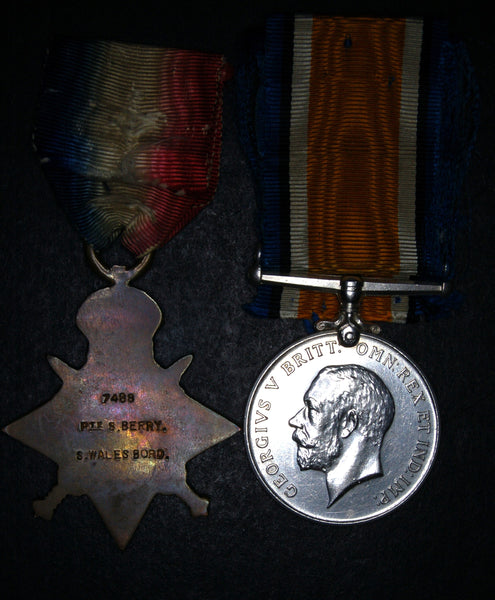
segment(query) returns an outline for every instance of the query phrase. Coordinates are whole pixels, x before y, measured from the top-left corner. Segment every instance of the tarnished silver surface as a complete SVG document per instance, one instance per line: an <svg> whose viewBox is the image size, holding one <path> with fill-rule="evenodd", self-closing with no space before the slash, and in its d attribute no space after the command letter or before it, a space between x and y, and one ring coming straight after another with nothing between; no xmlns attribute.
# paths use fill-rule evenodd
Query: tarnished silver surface
<svg viewBox="0 0 495 600"><path fill-rule="evenodd" d="M400 505L418 488L428 472L435 455L438 441L438 416L433 394L422 373L406 355L384 340L362 333L359 343L352 347L341 346L337 332L312 335L297 342L279 354L260 375L251 393L246 412L246 440L250 459L259 478L272 495L289 509L315 520L333 523L355 523L379 517Z"/></svg>
<svg viewBox="0 0 495 600"><path fill-rule="evenodd" d="M193 515L207 514L208 501L196 495L186 483L186 463L195 456L238 431L237 426L187 396L178 382L192 360L191 356L184 357L165 370L154 361L152 338L161 320L161 312L155 302L144 292L127 285L137 272L117 266L107 270L108 277L115 285L97 291L87 299L78 312L77 325L90 341L87 363L79 370L73 369L57 358L51 357L50 364L63 381L62 387L53 399L5 428L8 434L53 459L59 466L58 482L46 499L34 503L36 514L50 519L55 508L67 494L77 495L88 494L120 547L125 547L155 494L160 493L177 495L187 503Z"/></svg>

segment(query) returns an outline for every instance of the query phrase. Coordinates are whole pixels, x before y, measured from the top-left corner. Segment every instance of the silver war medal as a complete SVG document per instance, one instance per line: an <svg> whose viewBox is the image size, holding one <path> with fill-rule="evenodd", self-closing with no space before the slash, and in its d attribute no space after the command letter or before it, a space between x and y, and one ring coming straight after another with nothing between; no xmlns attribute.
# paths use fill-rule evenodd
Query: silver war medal
<svg viewBox="0 0 495 600"><path fill-rule="evenodd" d="M246 413L246 439L249 457L257 475L268 490L283 505L301 515L323 522L341 524L362 522L384 515L400 505L415 492L424 480L434 459L438 443L439 425L435 398L423 374L408 356L391 344L364 331L378 332L378 327L365 325L359 318L359 302L362 294L445 294L445 285L361 279L357 277L325 278L320 277L264 274L257 270L258 281L338 292L341 302L341 313L335 322L317 322L316 327L320 332L296 342L276 356L260 375L251 393Z"/></svg>

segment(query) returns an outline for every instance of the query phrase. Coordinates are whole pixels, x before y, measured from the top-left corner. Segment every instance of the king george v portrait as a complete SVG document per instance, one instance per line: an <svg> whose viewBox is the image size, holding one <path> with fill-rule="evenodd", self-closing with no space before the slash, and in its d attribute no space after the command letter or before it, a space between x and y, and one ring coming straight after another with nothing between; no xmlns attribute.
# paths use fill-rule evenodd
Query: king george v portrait
<svg viewBox="0 0 495 600"><path fill-rule="evenodd" d="M366 480L383 474L380 455L383 439L393 420L395 409L392 395L381 379L368 369L355 365L325 367L317 374L304 396L304 407L289 420L289 425L294 428L292 436L297 445L297 461L301 470L314 469L325 473L329 499L328 508L353 486Z"/></svg>

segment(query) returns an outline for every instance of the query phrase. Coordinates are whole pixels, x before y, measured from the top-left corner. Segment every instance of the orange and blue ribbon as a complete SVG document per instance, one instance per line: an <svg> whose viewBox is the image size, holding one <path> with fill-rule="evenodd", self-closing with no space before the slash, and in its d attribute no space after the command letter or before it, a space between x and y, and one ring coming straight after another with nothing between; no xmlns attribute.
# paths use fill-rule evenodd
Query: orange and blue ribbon
<svg viewBox="0 0 495 600"><path fill-rule="evenodd" d="M454 258L456 211L474 140L477 120L477 91L464 45L450 41L445 23L427 23L420 19L384 19L298 16L276 16L267 22L264 50L239 72L239 124L243 143L255 173L259 194L263 269L267 271L397 278L418 278L443 281L450 276ZM336 297L322 293L262 286L249 308L256 315L295 318L334 318L338 310ZM365 298L361 313L365 320L405 322L410 316L441 311L436 301L401 298Z"/></svg>
<svg viewBox="0 0 495 600"><path fill-rule="evenodd" d="M166 243L212 199L218 183L222 130L222 88L231 71L222 55L103 41L60 40L50 51L40 103L34 141L56 196L66 209L69 218L86 241L98 250L108 245L120 235L123 245L138 256Z"/></svg>

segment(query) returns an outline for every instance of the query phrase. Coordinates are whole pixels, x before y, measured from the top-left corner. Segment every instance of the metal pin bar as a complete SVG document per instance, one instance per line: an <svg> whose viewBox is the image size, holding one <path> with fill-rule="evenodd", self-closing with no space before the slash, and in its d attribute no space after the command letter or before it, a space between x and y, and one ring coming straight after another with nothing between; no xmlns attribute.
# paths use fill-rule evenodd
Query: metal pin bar
<svg viewBox="0 0 495 600"><path fill-rule="evenodd" d="M309 274L300 275L294 274L285 274L265 273L256 268L255 277L260 284L270 284L340 294L342 289L343 282L347 280L354 280L362 283L361 295L381 296L406 295L443 295L449 292L447 283L414 282L416 281L372 278L367 278L355 276L325 276Z"/></svg>

